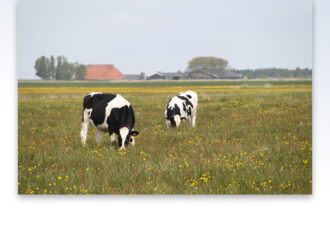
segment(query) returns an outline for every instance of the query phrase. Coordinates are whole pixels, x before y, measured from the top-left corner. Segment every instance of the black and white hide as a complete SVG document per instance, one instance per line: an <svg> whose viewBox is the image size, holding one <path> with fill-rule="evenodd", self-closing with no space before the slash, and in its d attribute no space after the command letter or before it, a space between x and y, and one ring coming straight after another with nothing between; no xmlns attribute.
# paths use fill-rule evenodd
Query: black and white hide
<svg viewBox="0 0 330 230"><path fill-rule="evenodd" d="M104 132L108 132L110 136L111 143L115 141L115 134L119 135L118 136L118 142L120 150L125 149L125 145L129 143L135 145L134 136L138 135L138 131L134 131L135 119L134 112L132 107L128 101L118 94L108 94L95 92L91 93L84 97L83 106L82 122L81 137L82 144L85 145L87 139L88 131L90 123L94 125L96 129L95 137L97 143L100 143Z"/></svg>
<svg viewBox="0 0 330 230"><path fill-rule="evenodd" d="M196 93L190 90L184 93L180 93L169 100L169 101L166 106L165 113L166 124L168 128L171 127L179 127L180 124L183 119L185 119L189 122L191 127L194 128L195 126L196 115L197 109L198 97Z"/></svg>

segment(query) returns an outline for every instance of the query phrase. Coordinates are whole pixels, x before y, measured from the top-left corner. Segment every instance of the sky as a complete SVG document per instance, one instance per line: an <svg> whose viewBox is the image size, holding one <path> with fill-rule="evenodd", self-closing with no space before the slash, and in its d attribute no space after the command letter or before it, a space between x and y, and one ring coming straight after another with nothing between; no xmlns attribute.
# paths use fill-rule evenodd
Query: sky
<svg viewBox="0 0 330 230"><path fill-rule="evenodd" d="M41 56L66 56L69 61L85 64L113 64L124 74L137 74L144 72L150 75L159 69L165 72L185 71L188 61L197 56L213 56L227 59L230 67L238 69L249 69L273 67L293 69L297 67L304 68L312 68L313 46L313 13L311 0L180 0L129 0L116 1L112 0L19 0L18 5L18 26L17 30L18 38L18 79L36 79L34 67L35 60Z"/></svg>

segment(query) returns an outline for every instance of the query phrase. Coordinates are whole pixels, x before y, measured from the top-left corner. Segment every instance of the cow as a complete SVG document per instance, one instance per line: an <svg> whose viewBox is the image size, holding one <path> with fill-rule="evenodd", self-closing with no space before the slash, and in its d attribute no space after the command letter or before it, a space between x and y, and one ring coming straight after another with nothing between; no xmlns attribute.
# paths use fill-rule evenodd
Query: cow
<svg viewBox="0 0 330 230"><path fill-rule="evenodd" d="M167 128L172 127L179 127L181 120L185 119L189 121L191 127L194 128L195 126L196 115L197 109L198 97L196 93L190 90L184 93L180 93L177 95L171 98L168 102L165 109L165 119Z"/></svg>
<svg viewBox="0 0 330 230"><path fill-rule="evenodd" d="M129 143L134 146L135 144L134 136L136 136L140 133L138 131L134 131L135 119L134 112L132 107L128 101L118 94L109 94L97 92L93 92L84 97L83 104L82 122L81 137L82 144L85 145L88 133L90 122L94 125L96 129L95 137L98 144L100 143L104 132L108 132L110 136L111 144L116 140L115 133L118 137L119 150L125 150L125 146Z"/></svg>

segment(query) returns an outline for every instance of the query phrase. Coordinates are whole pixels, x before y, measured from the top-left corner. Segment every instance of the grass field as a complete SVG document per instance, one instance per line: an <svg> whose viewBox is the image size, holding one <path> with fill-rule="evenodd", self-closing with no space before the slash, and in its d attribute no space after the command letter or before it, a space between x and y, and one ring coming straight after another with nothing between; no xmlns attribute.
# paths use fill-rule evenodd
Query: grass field
<svg viewBox="0 0 330 230"><path fill-rule="evenodd" d="M312 194L312 81L282 81L276 82L258 81L252 82L206 81L197 83L190 82L84 83L38 83L20 82L18 90L18 194L24 194ZM135 130L141 132L136 139L136 147L129 146L126 152L119 152L117 145L110 146L110 137L105 133L101 144L97 145L94 137L95 129L91 127L86 147L81 146L80 139L82 104L82 97L92 91L122 94L133 106L136 118ZM189 89L196 91L199 96L199 100L196 123L196 129L191 129L185 121L178 129L167 129L165 125L164 110L168 99L177 93Z"/></svg>

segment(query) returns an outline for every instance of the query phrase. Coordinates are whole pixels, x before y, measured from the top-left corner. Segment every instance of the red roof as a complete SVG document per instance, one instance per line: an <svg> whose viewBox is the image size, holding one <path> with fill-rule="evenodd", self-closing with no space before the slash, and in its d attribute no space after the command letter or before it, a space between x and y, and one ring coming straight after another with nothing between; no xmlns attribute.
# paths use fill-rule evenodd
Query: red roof
<svg viewBox="0 0 330 230"><path fill-rule="evenodd" d="M122 79L125 77L124 76L117 68L110 64L105 64L107 65L88 65L87 67L87 71L84 79L87 80L105 80Z"/></svg>

